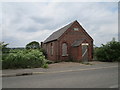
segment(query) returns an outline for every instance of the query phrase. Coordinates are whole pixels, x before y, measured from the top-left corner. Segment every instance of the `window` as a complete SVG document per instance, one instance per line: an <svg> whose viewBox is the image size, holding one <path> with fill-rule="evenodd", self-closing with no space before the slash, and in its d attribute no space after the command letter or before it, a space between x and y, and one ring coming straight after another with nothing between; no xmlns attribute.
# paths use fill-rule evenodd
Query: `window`
<svg viewBox="0 0 120 90"><path fill-rule="evenodd" d="M49 47L47 46L46 45L47 49L47 53L49 53Z"/></svg>
<svg viewBox="0 0 120 90"><path fill-rule="evenodd" d="M77 28L73 28L74 31L79 31L79 29Z"/></svg>
<svg viewBox="0 0 120 90"><path fill-rule="evenodd" d="M53 55L53 43L51 43L51 55Z"/></svg>
<svg viewBox="0 0 120 90"><path fill-rule="evenodd" d="M62 45L62 56L68 56L67 51L67 45L68 44L64 43Z"/></svg>

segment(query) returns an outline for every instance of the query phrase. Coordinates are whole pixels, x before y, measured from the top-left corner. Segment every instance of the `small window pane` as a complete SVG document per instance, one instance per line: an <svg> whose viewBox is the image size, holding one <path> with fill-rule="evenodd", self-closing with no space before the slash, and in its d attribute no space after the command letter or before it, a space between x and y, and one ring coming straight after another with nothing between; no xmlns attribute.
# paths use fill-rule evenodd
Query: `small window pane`
<svg viewBox="0 0 120 90"><path fill-rule="evenodd" d="M64 43L62 45L62 56L67 56L68 55L67 52L67 45L68 44Z"/></svg>
<svg viewBox="0 0 120 90"><path fill-rule="evenodd" d="M80 30L77 28L72 29L75 31L76 31Z"/></svg>

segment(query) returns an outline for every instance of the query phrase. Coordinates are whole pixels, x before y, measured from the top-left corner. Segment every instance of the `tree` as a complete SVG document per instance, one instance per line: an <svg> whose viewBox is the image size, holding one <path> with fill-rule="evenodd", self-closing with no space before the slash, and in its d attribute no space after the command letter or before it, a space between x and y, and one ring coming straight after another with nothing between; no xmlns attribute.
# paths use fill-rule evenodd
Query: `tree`
<svg viewBox="0 0 120 90"><path fill-rule="evenodd" d="M4 52L3 53L6 51L7 47L8 44L9 46L9 44L4 42L0 42L0 52Z"/></svg>
<svg viewBox="0 0 120 90"><path fill-rule="evenodd" d="M39 42L33 41L31 42L26 45L26 49L40 49L40 44L38 43Z"/></svg>
<svg viewBox="0 0 120 90"><path fill-rule="evenodd" d="M105 61L111 62L114 61L120 61L120 54L119 56L120 52L120 42L115 41L115 39L113 39L113 40L107 43L106 45L102 44L102 46L98 48L95 49L95 57L98 59L96 60Z"/></svg>
<svg viewBox="0 0 120 90"><path fill-rule="evenodd" d="M5 42L0 42L0 48L3 49L1 48L6 48L8 44L3 43Z"/></svg>

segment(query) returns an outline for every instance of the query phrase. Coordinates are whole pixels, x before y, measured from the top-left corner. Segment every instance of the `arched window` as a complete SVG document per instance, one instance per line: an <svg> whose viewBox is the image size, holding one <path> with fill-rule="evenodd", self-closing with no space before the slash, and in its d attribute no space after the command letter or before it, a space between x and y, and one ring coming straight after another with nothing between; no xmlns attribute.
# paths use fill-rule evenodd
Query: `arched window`
<svg viewBox="0 0 120 90"><path fill-rule="evenodd" d="M67 45L68 44L64 43L62 45L62 56L68 56L67 51Z"/></svg>
<svg viewBox="0 0 120 90"><path fill-rule="evenodd" d="M51 55L53 55L53 43L51 43Z"/></svg>

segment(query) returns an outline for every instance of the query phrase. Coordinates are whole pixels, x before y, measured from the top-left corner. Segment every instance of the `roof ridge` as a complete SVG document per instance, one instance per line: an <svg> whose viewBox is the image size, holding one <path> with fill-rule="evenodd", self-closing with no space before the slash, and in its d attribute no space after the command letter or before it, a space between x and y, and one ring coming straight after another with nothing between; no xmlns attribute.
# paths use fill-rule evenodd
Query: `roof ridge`
<svg viewBox="0 0 120 90"><path fill-rule="evenodd" d="M71 26L74 22L78 21L76 20L70 23L65 25L57 30L58 32L61 28L62 29L67 26L71 24Z"/></svg>

